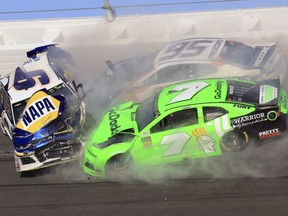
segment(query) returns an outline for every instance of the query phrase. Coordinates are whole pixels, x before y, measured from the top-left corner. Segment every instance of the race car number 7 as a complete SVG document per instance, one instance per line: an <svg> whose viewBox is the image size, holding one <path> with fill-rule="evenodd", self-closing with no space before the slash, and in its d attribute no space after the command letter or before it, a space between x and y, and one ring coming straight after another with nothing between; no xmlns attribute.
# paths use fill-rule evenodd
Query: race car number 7
<svg viewBox="0 0 288 216"><path fill-rule="evenodd" d="M181 92L169 101L169 104L185 100L191 99L193 96L206 87L210 85L208 83L203 81L204 82L199 82L184 84L177 86L170 91L172 92L176 92L174 91Z"/></svg>
<svg viewBox="0 0 288 216"><path fill-rule="evenodd" d="M177 154L181 153L181 152L186 144L190 138L190 137L187 133L183 132L184 133L180 133L164 136L163 139L161 141L160 145L171 145L166 151L163 155L164 156L168 156Z"/></svg>

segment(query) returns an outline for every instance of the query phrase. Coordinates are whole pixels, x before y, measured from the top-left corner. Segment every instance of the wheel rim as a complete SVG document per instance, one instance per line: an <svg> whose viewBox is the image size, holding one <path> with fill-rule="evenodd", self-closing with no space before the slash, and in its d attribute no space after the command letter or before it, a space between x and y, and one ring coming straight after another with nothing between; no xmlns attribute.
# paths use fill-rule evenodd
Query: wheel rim
<svg viewBox="0 0 288 216"><path fill-rule="evenodd" d="M126 156L122 155L118 155L115 157L111 159L106 166L106 174L109 178L109 176L116 177L123 174L126 175L127 172L128 174L130 162L129 157L128 159L126 154Z"/></svg>
<svg viewBox="0 0 288 216"><path fill-rule="evenodd" d="M248 138L247 133L243 132L239 133L233 132L231 132L227 134L221 142L222 147L226 150L229 151L238 151L242 150L246 148L248 144Z"/></svg>

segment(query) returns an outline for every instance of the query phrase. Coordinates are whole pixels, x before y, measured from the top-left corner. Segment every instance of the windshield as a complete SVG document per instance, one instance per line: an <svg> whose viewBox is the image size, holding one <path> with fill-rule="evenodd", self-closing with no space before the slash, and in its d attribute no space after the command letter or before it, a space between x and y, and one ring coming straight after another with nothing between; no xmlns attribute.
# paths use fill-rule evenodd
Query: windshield
<svg viewBox="0 0 288 216"><path fill-rule="evenodd" d="M66 100L66 104L70 106L67 107L71 108L76 106L77 107L79 106L80 102L80 101L76 95L72 93L72 91L63 83L50 89L49 90L50 95L54 96L59 95L60 95L64 96Z"/></svg>
<svg viewBox="0 0 288 216"><path fill-rule="evenodd" d="M144 56L138 56L134 58L126 60L120 62L115 64L115 69L114 73L110 68L106 73L108 75L114 75L118 78L123 79L123 81L133 81L140 77L144 75L153 69L154 65L155 54L150 54L152 55Z"/></svg>
<svg viewBox="0 0 288 216"><path fill-rule="evenodd" d="M194 63L190 63L192 64L177 64L168 66L161 69L144 80L137 85L142 86L148 86L158 84L173 82L182 81L184 80L197 78L209 75L210 74L217 72L217 68L215 66L208 64Z"/></svg>
<svg viewBox="0 0 288 216"><path fill-rule="evenodd" d="M137 110L136 116L136 120L138 125L139 132L140 131L145 127L153 120L159 115L157 106L159 93L156 94L143 101L139 106Z"/></svg>
<svg viewBox="0 0 288 216"><path fill-rule="evenodd" d="M228 81L228 93L227 100L232 101L236 101L248 103L255 103L255 104L259 102L259 92L260 90L259 85L251 83L242 82L238 81Z"/></svg>
<svg viewBox="0 0 288 216"><path fill-rule="evenodd" d="M72 111L79 107L80 103L79 105L80 102L77 97L77 96L73 94L65 84L61 83L63 84L61 84L50 89L49 90L48 92L53 96L60 95L64 96L66 100L66 104L68 104L69 105L65 107L67 108L68 107L70 112L71 111ZM18 123L19 118L23 111L26 105L30 98L27 99L13 104L13 110L16 123L17 121Z"/></svg>
<svg viewBox="0 0 288 216"><path fill-rule="evenodd" d="M237 42L231 41L226 41L222 51L221 52L219 56L221 61L243 68L248 68L252 67L252 61L254 57L255 51L253 47Z"/></svg>

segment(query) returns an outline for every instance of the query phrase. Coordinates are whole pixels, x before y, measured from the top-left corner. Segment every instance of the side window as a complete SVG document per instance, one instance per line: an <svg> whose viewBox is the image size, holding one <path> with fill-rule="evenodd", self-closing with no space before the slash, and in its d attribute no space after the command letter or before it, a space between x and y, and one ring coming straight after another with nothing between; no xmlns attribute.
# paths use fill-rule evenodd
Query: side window
<svg viewBox="0 0 288 216"><path fill-rule="evenodd" d="M207 122L215 119L224 115L228 113L228 111L220 107L203 107L204 121L205 122Z"/></svg>
<svg viewBox="0 0 288 216"><path fill-rule="evenodd" d="M189 109L178 111L168 115L150 129L151 133L154 133L167 130L173 129L190 125L198 124L198 117L197 110L196 108L194 109Z"/></svg>
<svg viewBox="0 0 288 216"><path fill-rule="evenodd" d="M139 82L139 86L145 86L154 85L155 84L157 79L156 75L158 74L155 73L153 74L152 75L148 77L140 83Z"/></svg>
<svg viewBox="0 0 288 216"><path fill-rule="evenodd" d="M185 67L187 65L171 65L173 66L168 66L159 70L157 73L157 83L164 83L176 81L184 80L188 77L186 77Z"/></svg>
<svg viewBox="0 0 288 216"><path fill-rule="evenodd" d="M162 69L157 72L157 83L165 83L170 82L181 81L189 79L198 78L212 73L217 72L217 69L213 66L209 64L199 64L193 63L195 64L181 64L169 66Z"/></svg>

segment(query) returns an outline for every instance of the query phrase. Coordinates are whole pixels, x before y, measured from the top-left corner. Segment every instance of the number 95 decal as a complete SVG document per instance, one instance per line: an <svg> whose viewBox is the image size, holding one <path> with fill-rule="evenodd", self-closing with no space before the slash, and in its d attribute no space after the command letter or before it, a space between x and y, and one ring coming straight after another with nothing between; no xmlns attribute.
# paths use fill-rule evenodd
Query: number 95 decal
<svg viewBox="0 0 288 216"><path fill-rule="evenodd" d="M157 63L160 64L163 62L171 60L177 58L181 59L182 58L196 57L204 52L206 48L208 48L213 42L213 40L206 40L202 39L204 40L192 41L186 40L171 44L164 51L163 50L159 56L156 60Z"/></svg>

